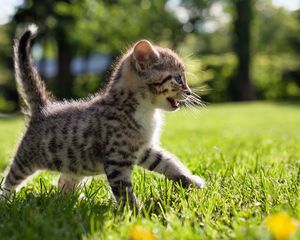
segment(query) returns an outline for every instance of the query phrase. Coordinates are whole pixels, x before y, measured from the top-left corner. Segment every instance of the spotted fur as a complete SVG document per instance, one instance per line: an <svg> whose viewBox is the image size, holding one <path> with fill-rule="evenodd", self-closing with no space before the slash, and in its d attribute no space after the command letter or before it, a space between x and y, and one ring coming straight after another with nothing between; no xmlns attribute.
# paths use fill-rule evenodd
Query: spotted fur
<svg viewBox="0 0 300 240"><path fill-rule="evenodd" d="M28 125L25 133L19 145L4 181L2 196L7 196L28 177L37 171L43 169L61 172L58 187L70 192L80 181L83 177L105 173L114 195L117 200L129 197L130 202L136 204L136 199L133 192L131 177L132 168L136 164L147 169L163 174L169 179L181 182L184 187L194 185L199 188L203 188L203 182L200 177L193 176L187 168L174 156L158 146L160 129L160 109L174 111L178 109L178 101L183 100L190 92L185 79L184 64L176 54L169 49L156 46L145 40L139 41L120 58L105 89L92 97L84 100L59 102L49 98L43 83L33 65L30 56L30 43L34 33L32 27L27 29L20 39L15 41L14 50L15 68L19 91L25 101L29 114Z"/></svg>

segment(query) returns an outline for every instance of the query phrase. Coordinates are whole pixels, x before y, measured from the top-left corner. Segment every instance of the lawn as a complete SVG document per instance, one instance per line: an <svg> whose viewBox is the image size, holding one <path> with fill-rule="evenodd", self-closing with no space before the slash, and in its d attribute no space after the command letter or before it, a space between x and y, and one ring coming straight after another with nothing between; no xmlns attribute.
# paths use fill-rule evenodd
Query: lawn
<svg viewBox="0 0 300 240"><path fill-rule="evenodd" d="M175 154L196 174L203 176L208 186L203 190L190 189L185 190L160 176L137 168L133 173L135 191L143 207L140 213L135 213L127 209L123 210L117 209L111 200L105 178L102 176L95 178L72 194L65 195L57 191L55 184L58 174L45 172L36 176L9 201L0 203L0 239L129 239L134 232L141 228L145 231L149 230L159 239L273 239L265 224L265 218L276 213L285 213L300 220L300 104L276 103L245 103L243 104L212 104L197 110L186 110L166 115L161 145ZM2 173L9 161L24 126L21 116L19 117L0 119L0 168ZM81 191L85 194L85 198L77 199ZM299 230L292 239L300 239Z"/></svg>

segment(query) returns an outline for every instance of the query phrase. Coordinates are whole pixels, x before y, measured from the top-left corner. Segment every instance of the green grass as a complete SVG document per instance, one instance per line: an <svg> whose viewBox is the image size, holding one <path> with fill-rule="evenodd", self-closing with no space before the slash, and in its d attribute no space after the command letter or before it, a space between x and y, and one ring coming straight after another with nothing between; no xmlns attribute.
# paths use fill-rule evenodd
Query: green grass
<svg viewBox="0 0 300 240"><path fill-rule="evenodd" d="M158 239L272 239L264 224L265 217L278 212L285 212L295 218L300 218L300 104L250 103L246 104L232 104L212 105L197 112L191 111L182 111L167 115L162 138L162 146L175 154L196 174L203 176L208 184L205 190L190 189L185 190L157 175L138 169L134 171L134 187L137 195L143 206L141 213L136 214L127 209L123 211L116 209L109 196L108 187L103 177L96 178L74 193L66 196L58 192L52 181L59 175L52 173L43 173L37 176L9 201L0 203L0 239L129 239L130 228L135 225L140 225L154 232ZM3 172L8 163L23 128L23 122L21 117L0 120L0 168ZM77 200L81 190L85 193L86 198ZM299 230L293 239L300 239Z"/></svg>

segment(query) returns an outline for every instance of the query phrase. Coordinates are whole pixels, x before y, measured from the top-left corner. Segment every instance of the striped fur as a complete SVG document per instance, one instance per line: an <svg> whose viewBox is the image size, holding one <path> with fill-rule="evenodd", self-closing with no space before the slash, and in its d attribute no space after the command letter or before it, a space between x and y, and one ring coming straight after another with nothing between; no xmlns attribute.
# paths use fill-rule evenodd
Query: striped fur
<svg viewBox="0 0 300 240"><path fill-rule="evenodd" d="M30 46L30 42L36 33L38 28L34 25L30 25L19 40L15 40L14 48L15 74L16 76L18 89L24 100L27 108L28 109L27 113L37 112L41 110L47 104L49 96L46 91L44 83L41 81L39 76L36 70L33 66L31 58L29 57L30 53L29 50Z"/></svg>
<svg viewBox="0 0 300 240"><path fill-rule="evenodd" d="M138 42L123 55L117 64L109 82L105 89L87 100L57 102L49 98L45 88L32 64L29 52L30 41L35 33L29 27L15 44L15 69L20 92L26 103L30 112L30 117L26 131L19 145L4 181L2 196L7 196L28 177L38 170L48 170L59 171L61 175L57 187L66 191L72 191L79 183L83 177L105 173L113 193L117 200L128 200L134 205L138 204L134 194L131 179L132 168L136 164L150 170L163 174L169 179L180 182L185 188L192 184L199 188L203 188L203 181L198 177L193 176L187 168L173 155L158 147L160 130L160 109L171 111L177 110L178 99L183 99L190 91L185 80L184 65L178 56L169 49L157 47L145 40Z"/></svg>

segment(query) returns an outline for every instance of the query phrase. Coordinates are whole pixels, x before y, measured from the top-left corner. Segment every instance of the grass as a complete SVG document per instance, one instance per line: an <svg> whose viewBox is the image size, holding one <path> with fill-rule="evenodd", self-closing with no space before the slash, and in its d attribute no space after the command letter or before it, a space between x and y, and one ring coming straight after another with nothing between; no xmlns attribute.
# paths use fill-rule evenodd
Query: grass
<svg viewBox="0 0 300 240"><path fill-rule="evenodd" d="M174 153L196 174L203 176L207 183L207 188L202 190L191 189L185 190L160 176L137 169L133 173L135 191L144 208L137 215L128 209L120 210L111 201L107 185L103 177L97 177L71 195L65 195L57 191L53 181L58 175L54 173L43 173L37 176L8 201L0 203L0 239L128 239L133 226L141 226L153 232L158 239L272 239L264 224L267 216L279 212L284 212L295 218L300 219L300 104L258 103L232 104L212 105L199 111L183 111L167 115L162 138L162 146ZM0 120L0 168L3 172L8 163L23 128L23 122L21 117ZM79 200L80 191L84 192L86 198ZM300 239L299 230L293 239Z"/></svg>

